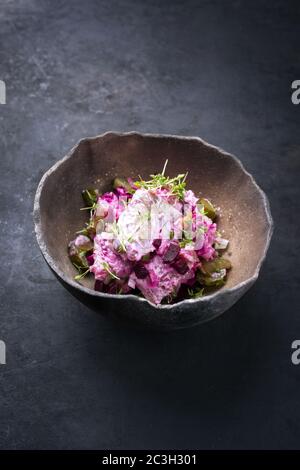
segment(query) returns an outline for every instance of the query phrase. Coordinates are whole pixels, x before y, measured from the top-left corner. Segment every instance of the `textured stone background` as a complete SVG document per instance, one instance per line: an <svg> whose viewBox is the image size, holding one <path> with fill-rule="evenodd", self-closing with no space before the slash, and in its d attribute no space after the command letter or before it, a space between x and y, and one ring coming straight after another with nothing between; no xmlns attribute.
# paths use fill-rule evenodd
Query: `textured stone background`
<svg viewBox="0 0 300 470"><path fill-rule="evenodd" d="M2 0L0 7L0 78L7 83L7 105L0 106L1 250L1 293L0 338L7 343L7 365L0 365L0 448L122 448L296 448L300 441L300 366L291 365L291 342L300 337L299 284L299 211L300 107L291 105L290 86L292 81L300 78L299 53L300 6L298 1L161 1ZM236 306L217 320L198 328L166 334L136 332L114 326L81 305L55 280L42 259L35 240L31 215L35 189L42 174L83 136L99 134L107 130L126 130L197 135L239 156L269 196L275 224L272 246L258 282Z"/></svg>

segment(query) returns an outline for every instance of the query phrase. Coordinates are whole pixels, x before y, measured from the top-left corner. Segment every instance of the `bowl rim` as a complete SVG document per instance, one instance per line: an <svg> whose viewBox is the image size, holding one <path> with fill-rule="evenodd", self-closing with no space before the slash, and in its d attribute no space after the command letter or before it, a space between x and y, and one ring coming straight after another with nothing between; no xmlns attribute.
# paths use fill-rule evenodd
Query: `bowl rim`
<svg viewBox="0 0 300 470"><path fill-rule="evenodd" d="M69 285L79 290L88 295L101 298L106 298L120 300L129 299L135 302L140 302L145 303L156 309L171 310L189 304L195 305L208 302L227 293L234 293L242 289L246 291L257 279L263 263L266 257L274 229L274 224L268 199L265 193L256 182L252 174L247 171L239 158L225 151L220 147L211 144L197 136L185 136L173 134L146 133L135 131L126 132L108 131L95 136L82 138L73 146L67 154L48 169L43 175L39 183L35 194L33 212L33 216L35 233L38 244L44 258L56 275ZM253 275L230 288L225 286L213 293L194 299L185 299L173 304L154 304L145 298L132 294L109 294L96 291L86 287L65 275L65 273L59 269L56 263L49 253L47 247L43 234L41 223L40 200L44 185L48 177L55 172L57 168L72 157L76 148L84 142L101 139L108 136L114 136L118 137L129 136L147 137L197 141L206 147L216 151L226 157L234 160L240 169L249 179L260 195L262 200L268 225L268 230L267 237L263 252Z"/></svg>

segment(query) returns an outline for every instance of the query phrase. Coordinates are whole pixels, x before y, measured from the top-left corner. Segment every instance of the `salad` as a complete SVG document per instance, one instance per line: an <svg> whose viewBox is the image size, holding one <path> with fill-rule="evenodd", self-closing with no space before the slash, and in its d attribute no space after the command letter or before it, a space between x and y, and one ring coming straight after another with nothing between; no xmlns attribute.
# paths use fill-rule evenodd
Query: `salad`
<svg viewBox="0 0 300 470"><path fill-rule="evenodd" d="M102 194L96 189L86 189L81 192L85 205L82 209L89 211L89 219L85 226L69 244L68 249L69 258L78 271L75 279L79 281L86 275L94 275L95 282L94 287L96 291L112 294L136 294L144 297L153 304L171 303L188 298L198 298L224 285L228 271L231 267L230 261L222 256L229 243L217 229L217 210L208 199L197 197L192 190L186 189L187 174L180 174L175 177L165 176L167 160L161 173L150 175L150 179L134 181L130 178L114 178L111 191Z"/></svg>

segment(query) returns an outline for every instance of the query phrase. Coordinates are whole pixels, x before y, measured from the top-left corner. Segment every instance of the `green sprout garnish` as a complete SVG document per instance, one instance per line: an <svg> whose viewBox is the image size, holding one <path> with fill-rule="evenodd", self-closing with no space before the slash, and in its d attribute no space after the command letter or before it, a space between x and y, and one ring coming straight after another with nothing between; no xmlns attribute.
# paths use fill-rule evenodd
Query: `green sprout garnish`
<svg viewBox="0 0 300 470"><path fill-rule="evenodd" d="M76 234L79 234L77 235L82 234L88 236L89 236L87 228L86 227L84 228L83 229L76 232Z"/></svg>
<svg viewBox="0 0 300 470"><path fill-rule="evenodd" d="M94 204L93 202L93 205L86 207L80 208L80 210L88 210L92 211L96 209L97 205L96 201Z"/></svg>
<svg viewBox="0 0 300 470"><path fill-rule="evenodd" d="M75 280L80 280L84 277L90 272L90 268L87 268L83 273L79 274L74 277Z"/></svg>
<svg viewBox="0 0 300 470"><path fill-rule="evenodd" d="M117 250L121 253L121 252L125 253L126 251L126 247L120 236L119 229L118 225L117 224L115 220L111 225L111 230L112 232L115 236L120 245L119 247L121 251Z"/></svg>
<svg viewBox="0 0 300 470"><path fill-rule="evenodd" d="M150 175L152 180L145 181L140 176L140 181L136 181L134 184L139 188L143 188L149 190L153 190L163 188L169 189L172 194L182 200L184 197L186 185L185 181L188 173L180 174L173 178L168 178L170 177L165 176L165 172L168 161L166 159L162 173L154 174Z"/></svg>
<svg viewBox="0 0 300 470"><path fill-rule="evenodd" d="M102 264L103 268L108 272L111 277L117 280L120 280L120 278L115 274L111 271L109 264L105 261L103 261Z"/></svg>

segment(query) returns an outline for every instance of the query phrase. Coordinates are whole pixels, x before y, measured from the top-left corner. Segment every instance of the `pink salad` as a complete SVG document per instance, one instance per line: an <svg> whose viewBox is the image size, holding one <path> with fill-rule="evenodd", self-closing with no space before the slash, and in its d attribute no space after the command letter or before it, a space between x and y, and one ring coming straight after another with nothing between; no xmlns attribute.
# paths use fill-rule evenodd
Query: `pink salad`
<svg viewBox="0 0 300 470"><path fill-rule="evenodd" d="M133 294L143 296L152 304L171 303L188 298L200 297L225 284L228 270L232 267L230 261L220 256L228 246L228 241L220 235L216 223L217 211L209 200L197 197L193 191L186 189L186 174L181 174L173 178L165 176L166 163L162 173L152 175L149 181L115 178L111 191L102 194L96 189L83 190L82 195L87 207L83 208L90 211L90 218L85 227L69 245L68 250L70 259L79 272L74 278L79 281L88 274L93 275L95 279L95 290L110 294Z"/></svg>

